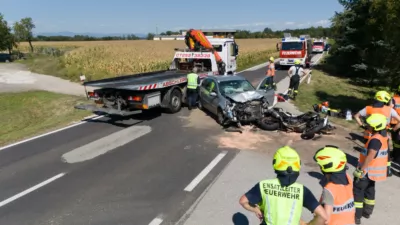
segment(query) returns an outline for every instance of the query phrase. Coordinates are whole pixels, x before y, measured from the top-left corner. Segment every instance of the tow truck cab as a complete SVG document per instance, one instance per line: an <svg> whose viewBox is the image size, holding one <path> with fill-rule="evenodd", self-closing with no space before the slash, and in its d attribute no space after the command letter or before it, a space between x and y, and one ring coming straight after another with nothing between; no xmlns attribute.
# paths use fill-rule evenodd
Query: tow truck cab
<svg viewBox="0 0 400 225"><path fill-rule="evenodd" d="M304 67L308 67L312 56L312 41L309 35L302 35L299 37L292 37L289 33L285 33L285 37L282 38L282 42L280 52L280 57L279 66L293 66L296 59L300 60L300 64Z"/></svg>
<svg viewBox="0 0 400 225"><path fill-rule="evenodd" d="M239 47L235 41L233 37L227 37L224 35L220 35L213 31L213 36L206 36L216 52L218 53L222 60L225 64L225 68L223 73L219 72L216 58L211 50L203 49L202 51L198 51L194 52L188 49L175 49L176 53L169 68L170 70L189 71L195 66L199 67L201 72L213 72L213 74L219 74L223 75L236 74L237 66L237 58L239 51ZM230 32L234 33L233 31Z"/></svg>

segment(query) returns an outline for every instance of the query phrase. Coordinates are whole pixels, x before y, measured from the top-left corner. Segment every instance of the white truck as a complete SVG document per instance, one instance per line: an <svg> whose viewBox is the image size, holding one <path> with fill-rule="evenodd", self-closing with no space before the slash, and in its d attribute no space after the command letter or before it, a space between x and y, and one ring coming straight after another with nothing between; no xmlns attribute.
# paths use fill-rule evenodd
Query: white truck
<svg viewBox="0 0 400 225"><path fill-rule="evenodd" d="M98 80L83 82L88 99L94 100L95 104L86 104L76 105L75 108L95 112L99 112L111 115L121 115L125 116L135 114L139 111L147 110L159 107L167 109L168 112L173 113L180 111L183 102L186 102L186 93L187 75L195 67L199 68L199 77L202 78L212 75L225 75L236 74L237 64L238 46L233 38L225 38L213 37L208 39L209 43L213 46L213 49L202 49L194 51L189 49L175 49L175 55L168 69L166 70L145 73L121 76ZM88 92L86 90L86 86L98 88ZM215 50L219 56L216 60Z"/></svg>

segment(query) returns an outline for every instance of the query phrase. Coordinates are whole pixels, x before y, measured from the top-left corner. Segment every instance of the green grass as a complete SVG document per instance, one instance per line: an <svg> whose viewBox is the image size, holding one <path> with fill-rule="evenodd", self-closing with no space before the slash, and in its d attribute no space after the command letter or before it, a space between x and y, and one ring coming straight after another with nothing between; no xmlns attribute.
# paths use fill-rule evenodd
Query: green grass
<svg viewBox="0 0 400 225"><path fill-rule="evenodd" d="M0 146L1 146L55 129L66 125L74 121L78 121L91 114L90 112L81 110L74 109L74 105L80 102L84 102L86 99L79 97L72 96L42 91L28 91L30 92L12 93L0 93L0 112L1 116L0 125Z"/></svg>
<svg viewBox="0 0 400 225"><path fill-rule="evenodd" d="M79 82L79 76L81 72L77 67L71 66L67 69L64 65L62 56L57 57L55 56L43 55L39 55L35 54L30 56L25 60L19 60L18 62L26 65L31 71L36 73L50 75L58 77L76 82ZM238 66L237 71L241 71L268 61L269 57L272 56L276 58L280 55L276 50L265 50L267 51L262 51L248 54L238 57L237 67ZM115 76L115 74L109 74L103 71L94 71L86 75L88 80L95 80ZM159 69L167 68L171 62L164 62L160 64Z"/></svg>
<svg viewBox="0 0 400 225"><path fill-rule="evenodd" d="M329 101L330 105L330 108L337 109L350 109L354 113L358 112L362 108L371 103L371 99L376 90L370 88L357 86L351 83L350 79L346 79L335 77L314 69L312 75L311 81L310 85L305 82L302 83L299 89L299 94L294 103L302 112L312 110L313 104L318 104L324 101ZM351 129L358 129L358 125L355 120L349 121L339 118L329 117L333 123L347 127Z"/></svg>

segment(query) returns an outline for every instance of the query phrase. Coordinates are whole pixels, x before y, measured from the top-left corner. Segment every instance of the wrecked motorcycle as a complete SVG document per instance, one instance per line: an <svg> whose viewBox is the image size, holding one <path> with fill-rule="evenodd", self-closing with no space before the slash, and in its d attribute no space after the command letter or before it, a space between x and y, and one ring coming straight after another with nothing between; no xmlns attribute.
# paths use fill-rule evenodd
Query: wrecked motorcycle
<svg viewBox="0 0 400 225"><path fill-rule="evenodd" d="M315 134L328 134L335 128L329 123L328 116L322 118L318 113L311 111L305 113L300 115L294 115L290 113L285 111L281 108L276 107L271 109L267 110L264 117L259 121L259 126L261 129L270 131L275 130L283 130L288 132L292 132L301 133L301 137L304 139L310 139L314 138Z"/></svg>

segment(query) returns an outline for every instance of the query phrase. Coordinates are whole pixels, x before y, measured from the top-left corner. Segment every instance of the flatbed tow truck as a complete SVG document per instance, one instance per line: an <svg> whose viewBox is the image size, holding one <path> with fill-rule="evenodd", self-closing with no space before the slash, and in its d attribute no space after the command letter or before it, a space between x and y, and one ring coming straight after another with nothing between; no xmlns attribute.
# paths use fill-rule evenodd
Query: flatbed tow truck
<svg viewBox="0 0 400 225"><path fill-rule="evenodd" d="M87 98L94 101L95 104L82 104L74 106L77 109L86 110L103 114L128 116L152 109L157 108L164 108L170 113L175 113L180 111L183 102L186 102L186 93L187 75L194 67L198 67L200 72L198 72L200 78L204 78L212 75L219 75L226 76L236 74L237 64L237 57L239 49L232 35L236 32L232 30L198 30L190 29L185 36L185 42L188 47L187 49L175 49L175 55L168 69L164 70L145 73L121 76L117 77L85 82L85 75L81 76L85 90ZM88 92L86 90L86 86L98 88ZM212 36L207 36L203 33L212 33Z"/></svg>

